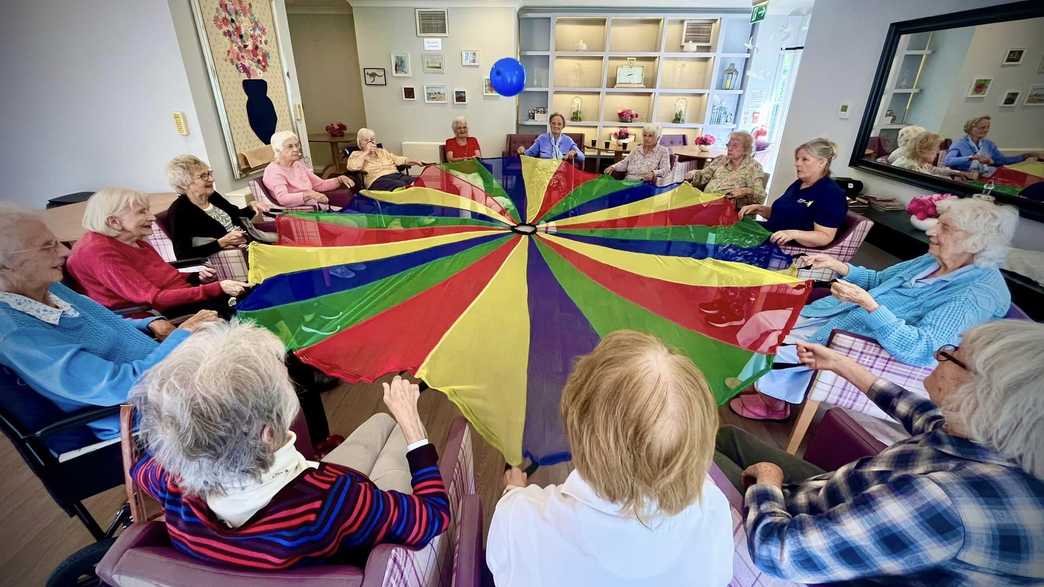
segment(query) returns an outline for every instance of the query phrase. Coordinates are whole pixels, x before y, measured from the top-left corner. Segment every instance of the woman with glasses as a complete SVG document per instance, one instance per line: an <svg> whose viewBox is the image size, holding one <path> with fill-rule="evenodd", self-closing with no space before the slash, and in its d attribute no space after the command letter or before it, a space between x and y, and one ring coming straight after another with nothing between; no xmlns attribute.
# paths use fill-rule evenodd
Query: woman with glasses
<svg viewBox="0 0 1044 587"><path fill-rule="evenodd" d="M280 131L272 134L271 143L274 154L274 160L265 167L262 181L274 200L283 207L296 207L312 205L344 207L351 201L351 194L347 191L355 185L353 180L346 175L325 179L320 179L303 159L303 153L300 140L295 133L288 131Z"/></svg>
<svg viewBox="0 0 1044 587"><path fill-rule="evenodd" d="M398 167L404 165L425 165L424 162L409 159L403 156L396 155L386 149L378 147L376 134L371 129L361 128L357 133L357 140L358 150L352 152L346 163L346 168L350 171L361 172L367 189L389 191L409 186L416 178L398 171Z"/></svg>
<svg viewBox="0 0 1044 587"><path fill-rule="evenodd" d="M260 222L266 207L258 201L250 202L247 207L237 208L215 191L212 171L208 165L193 155L181 155L171 160L167 166L167 176L170 186L180 195L170 206L167 213L166 227L173 246L175 255L179 258L195 258L206 257L225 249L244 248L249 239L247 221Z"/></svg>
<svg viewBox="0 0 1044 587"><path fill-rule="evenodd" d="M834 329L845 330L875 339L894 358L910 365L933 366L933 351L942 345L958 343L962 331L987 321L1004 317L1011 306L1011 298L999 268L1005 259L1018 217L1014 208L978 199L966 198L938 202L941 215L937 224L926 232L929 238L929 253L879 271L847 264L824 254L807 255L803 265L833 270L842 278L831 285L831 295L806 305L785 344L779 347L773 368L753 385L756 393L739 396L729 403L731 409L742 417L760 420L784 420L791 414L789 404L801 404L814 371L799 363L792 339L825 343ZM725 324L730 316L721 317L725 309L710 308L718 312L707 319ZM743 307L727 311L740 316L749 311Z"/></svg>
<svg viewBox="0 0 1044 587"><path fill-rule="evenodd" d="M725 427L718 434L715 461L745 496L750 511L746 522L751 558L761 570L773 576L800 583L821 584L865 579L867 583L906 585L1024 585L1044 583L1044 433L1044 325L1027 321L999 320L965 331L960 347L948 344L933 352L938 365L924 381L928 400L874 375L853 360L818 344L798 343L798 359L809 368L828 370L851 382L882 410L900 422L912 437L830 473L765 444L737 428Z"/></svg>

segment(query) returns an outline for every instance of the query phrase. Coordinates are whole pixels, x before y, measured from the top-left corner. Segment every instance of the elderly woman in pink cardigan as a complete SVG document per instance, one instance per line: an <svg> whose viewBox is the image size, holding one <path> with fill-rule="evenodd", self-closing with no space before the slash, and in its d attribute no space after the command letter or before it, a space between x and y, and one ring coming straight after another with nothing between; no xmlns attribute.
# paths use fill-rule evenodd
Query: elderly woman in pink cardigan
<svg viewBox="0 0 1044 587"><path fill-rule="evenodd" d="M355 185L352 179L344 175L328 179L320 179L302 159L301 143L296 134L288 131L280 131L273 134L271 144L275 155L274 159L265 169L262 180L272 198L280 205L286 207L296 207L314 204L344 207L350 200L350 194L342 188L351 188Z"/></svg>

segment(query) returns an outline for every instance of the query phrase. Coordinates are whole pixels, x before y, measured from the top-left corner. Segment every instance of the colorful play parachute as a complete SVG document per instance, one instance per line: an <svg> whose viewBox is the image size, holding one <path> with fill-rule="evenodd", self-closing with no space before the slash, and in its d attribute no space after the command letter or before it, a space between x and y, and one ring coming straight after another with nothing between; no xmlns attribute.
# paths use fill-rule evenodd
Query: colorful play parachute
<svg viewBox="0 0 1044 587"><path fill-rule="evenodd" d="M692 358L705 374L719 403L725 402L770 368L776 346L790 329L809 292L807 283L782 270L791 260L767 241L768 232L749 220L739 221L731 203L718 195L702 193L687 184L658 187L586 173L566 162L525 158L469 160L425 168L412 188L391 192L364 191L341 213L297 213L278 218L279 245L250 245L250 280L261 285L239 305L239 315L273 330L303 361L349 381L371 381L388 373L410 372L447 395L485 438L517 465L525 456L543 465L569 458L559 416L560 391L576 357L590 351L605 334L624 328L650 333Z"/></svg>

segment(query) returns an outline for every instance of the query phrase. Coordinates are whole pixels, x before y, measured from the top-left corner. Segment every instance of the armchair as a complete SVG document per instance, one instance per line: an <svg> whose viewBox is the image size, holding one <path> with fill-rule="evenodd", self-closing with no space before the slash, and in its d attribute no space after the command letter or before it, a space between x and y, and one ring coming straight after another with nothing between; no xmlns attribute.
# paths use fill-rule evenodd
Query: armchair
<svg viewBox="0 0 1044 587"><path fill-rule="evenodd" d="M797 245L785 245L780 247L782 251L790 255L795 256L812 253L824 253L834 257L843 262L847 262L851 260L861 246L873 225L873 221L859 214L849 211L844 223L838 230L832 243L825 247L819 248L814 248ZM818 281L829 281L835 278L835 272L828 269L808 269L798 269L798 277L806 279L812 279Z"/></svg>
<svg viewBox="0 0 1044 587"><path fill-rule="evenodd" d="M174 252L173 244L169 237L169 232L166 221L168 212L164 211L156 214L156 220L153 224L153 233L144 239L157 251L163 260L183 269L192 270L209 261L213 267L219 280L230 279L242 281L247 281L247 263L244 251L237 249L228 249L220 251L204 259L178 259Z"/></svg>

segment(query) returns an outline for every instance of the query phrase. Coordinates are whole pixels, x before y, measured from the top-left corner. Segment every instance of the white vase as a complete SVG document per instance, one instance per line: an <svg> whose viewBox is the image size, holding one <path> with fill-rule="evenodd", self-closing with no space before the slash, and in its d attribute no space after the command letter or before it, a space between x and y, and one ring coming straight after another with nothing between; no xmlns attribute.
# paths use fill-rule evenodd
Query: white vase
<svg viewBox="0 0 1044 587"><path fill-rule="evenodd" d="M916 228L923 231L926 231L937 224L938 220L937 218L927 218L923 220L919 219L916 215L911 215L910 220L911 224Z"/></svg>

